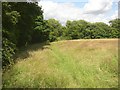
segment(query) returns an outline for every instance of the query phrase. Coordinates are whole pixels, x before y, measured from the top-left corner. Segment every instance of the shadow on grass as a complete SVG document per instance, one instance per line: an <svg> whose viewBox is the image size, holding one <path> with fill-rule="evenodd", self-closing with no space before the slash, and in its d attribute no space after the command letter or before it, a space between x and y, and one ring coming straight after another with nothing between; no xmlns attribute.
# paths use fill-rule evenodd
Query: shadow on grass
<svg viewBox="0 0 120 90"><path fill-rule="evenodd" d="M24 59L30 56L29 53L29 51L33 51L42 50L49 48L50 43L48 42L42 42L44 43L40 43L29 45L26 47L20 49L16 54L14 58L15 61L17 58L22 59Z"/></svg>

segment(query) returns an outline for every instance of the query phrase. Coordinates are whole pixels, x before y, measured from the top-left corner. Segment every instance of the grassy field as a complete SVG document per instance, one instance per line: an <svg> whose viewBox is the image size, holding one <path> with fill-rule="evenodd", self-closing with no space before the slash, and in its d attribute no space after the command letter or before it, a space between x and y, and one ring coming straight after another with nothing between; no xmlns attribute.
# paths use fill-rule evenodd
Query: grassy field
<svg viewBox="0 0 120 90"><path fill-rule="evenodd" d="M69 40L50 43L50 45L38 44L30 46L28 49L20 54L18 59L16 60L17 62L14 66L3 74L3 87L8 88L29 87L36 88L40 87L41 88L66 88L64 87L71 88L111 88L118 87L118 39L101 39L89 40L85 39L87 40Z"/></svg>

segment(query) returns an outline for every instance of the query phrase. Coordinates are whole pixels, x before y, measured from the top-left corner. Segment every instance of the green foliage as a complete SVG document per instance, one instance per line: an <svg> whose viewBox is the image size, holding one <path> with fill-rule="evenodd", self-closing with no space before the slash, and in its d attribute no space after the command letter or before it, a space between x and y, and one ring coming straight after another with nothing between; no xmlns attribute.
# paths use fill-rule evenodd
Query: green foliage
<svg viewBox="0 0 120 90"><path fill-rule="evenodd" d="M18 39L17 34L18 30L16 29L16 25L18 22L19 16L20 18L20 13L14 10L12 10L12 8L11 4L10 4L6 2L7 3L2 3L2 9L3 7L2 11L2 15L3 13L2 18L2 23L3 27L1 28L3 28L2 33L3 31L3 37L8 39L12 42L16 44L17 42L17 37Z"/></svg>
<svg viewBox="0 0 120 90"><path fill-rule="evenodd" d="M49 37L49 32L47 24L47 21L43 20L43 17L39 16L35 19L35 24L34 28L35 26L32 36L32 43L37 43L47 41Z"/></svg>
<svg viewBox="0 0 120 90"><path fill-rule="evenodd" d="M17 46L19 47L23 46L27 46L31 41L32 39L32 35L34 30L34 26L35 20L38 16L43 17L42 13L44 12L40 9L42 8L38 6L37 3L33 3L21 2L23 3L20 2L18 3L17 3L13 5L13 9L14 9L19 12L20 12L21 16L19 19L19 21L17 25L17 29L19 30L19 36ZM41 19L43 19L42 17Z"/></svg>
<svg viewBox="0 0 120 90"><path fill-rule="evenodd" d="M77 21L67 21L66 26L67 31L66 34L67 37L71 37L71 39L89 39L104 38L118 38L119 34L118 23L120 23L118 20L112 21L109 22L111 23L110 26L102 22L90 23L83 20L79 20Z"/></svg>
<svg viewBox="0 0 120 90"><path fill-rule="evenodd" d="M7 15L9 19L7 20L11 20L10 21L14 26L18 21L18 17L20 17L20 14L16 11L11 11L9 14L9 12L5 14Z"/></svg>
<svg viewBox="0 0 120 90"><path fill-rule="evenodd" d="M79 20L77 21L67 21L66 28L67 28L67 32L66 35L67 35L73 39L81 39L86 37L86 35L90 34L88 33L87 32L90 32L87 30L86 29L88 25L89 23L83 20ZM85 30L86 30L87 31L86 33Z"/></svg>
<svg viewBox="0 0 120 90"><path fill-rule="evenodd" d="M2 41L2 48L3 46L2 51L2 65L5 66L13 63L13 56L15 53L16 48L15 44L8 40L7 38L3 38Z"/></svg>
<svg viewBox="0 0 120 90"><path fill-rule="evenodd" d="M112 38L120 38L120 19L116 19L109 21L112 31L112 35L111 33Z"/></svg>
<svg viewBox="0 0 120 90"><path fill-rule="evenodd" d="M53 41L58 40L56 39L63 35L62 33L63 33L62 29L62 25L59 23L60 22L54 19L49 19L48 21L47 19L47 23L49 32L49 40L51 41Z"/></svg>
<svg viewBox="0 0 120 90"><path fill-rule="evenodd" d="M3 2L2 5L2 23L3 27L2 31L3 39L3 66L9 64L14 60L12 59L13 55L17 52L15 52L16 47L17 47L19 50L19 48L27 46L30 42L32 42L33 35L34 31L35 20L38 16L42 18L41 19L42 21L39 22L43 23L43 15L42 16L43 11L41 10L41 6L40 8L37 3L25 2ZM15 48L14 46L16 46Z"/></svg>

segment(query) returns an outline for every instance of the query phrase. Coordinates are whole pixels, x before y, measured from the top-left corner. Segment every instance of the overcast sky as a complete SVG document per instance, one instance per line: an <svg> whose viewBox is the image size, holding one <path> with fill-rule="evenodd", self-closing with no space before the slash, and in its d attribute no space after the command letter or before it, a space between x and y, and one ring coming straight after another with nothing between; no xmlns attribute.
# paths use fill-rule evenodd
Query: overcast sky
<svg viewBox="0 0 120 90"><path fill-rule="evenodd" d="M120 0L43 0L39 2L39 6L42 6L42 8L44 12L44 19L48 19L53 18L59 20L64 26L66 22L68 20L78 20L82 19L90 22L100 22L98 21L108 23L108 21L114 19L118 17L118 1Z"/></svg>

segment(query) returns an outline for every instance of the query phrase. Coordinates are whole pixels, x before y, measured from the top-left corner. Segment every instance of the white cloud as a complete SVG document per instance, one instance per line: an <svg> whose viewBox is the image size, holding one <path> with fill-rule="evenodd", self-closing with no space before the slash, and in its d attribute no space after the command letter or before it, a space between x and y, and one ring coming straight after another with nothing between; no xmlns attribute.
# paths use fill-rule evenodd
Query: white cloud
<svg viewBox="0 0 120 90"><path fill-rule="evenodd" d="M44 11L44 18L47 19L53 18L59 20L61 24L62 23L64 26L66 22L68 20L78 20L82 19L90 22L103 22L108 23L108 20L111 20L109 19L115 17L114 15L110 17L107 17L105 14L105 12L109 11L111 9L112 5L111 1L110 3L111 0L90 0L88 3L87 2L83 8L76 7L73 3L59 3L51 1L43 1L39 2L39 5L42 5L42 7ZM90 14L86 14L86 12L88 13Z"/></svg>
<svg viewBox="0 0 120 90"><path fill-rule="evenodd" d="M85 13L96 14L100 14L106 12L112 8L112 1L114 0L89 0L89 1L84 7Z"/></svg>
<svg viewBox="0 0 120 90"><path fill-rule="evenodd" d="M57 3L50 1L43 1L38 3L40 4L38 5L42 5L42 7L44 11L44 17L45 19L54 18L58 20L60 20L60 22L64 24L66 20L75 20L80 19L81 15L82 17L81 13L82 15L82 10L79 8L77 8L73 5L75 4L69 3Z"/></svg>

